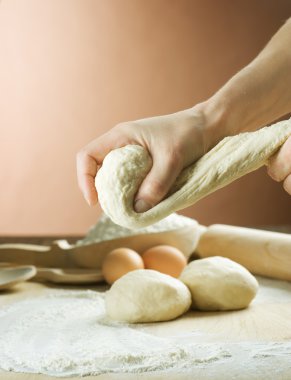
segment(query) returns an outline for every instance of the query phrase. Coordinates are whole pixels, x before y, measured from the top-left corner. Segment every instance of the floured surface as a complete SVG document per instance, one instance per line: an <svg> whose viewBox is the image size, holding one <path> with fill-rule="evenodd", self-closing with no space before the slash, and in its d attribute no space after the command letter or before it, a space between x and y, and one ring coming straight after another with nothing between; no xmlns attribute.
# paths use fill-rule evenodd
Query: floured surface
<svg viewBox="0 0 291 380"><path fill-rule="evenodd" d="M291 284L280 281L259 278L260 288L257 298L249 309L235 312L211 313L191 312L182 318L171 322L146 325L131 326L116 324L107 320L104 314L104 297L103 293L93 291L47 290L39 297L18 301L0 309L0 365L2 369L26 372L43 373L59 376L111 373L147 373L149 377L153 373L167 373L172 380L171 373L191 372L192 376L199 374L199 378L213 379L222 368L230 375L224 379L244 379L246 373L254 375L256 380L263 379L287 379L291 372L290 362L291 352L290 330Z"/></svg>
<svg viewBox="0 0 291 380"><path fill-rule="evenodd" d="M271 156L275 153L291 134L291 119L282 121L254 132L248 132L225 138L196 162L183 170L176 180L167 197L151 209L143 213L136 213L133 207L134 199L140 185L150 169L152 164L151 157L145 148L137 145L129 145L113 150L106 156L100 169L97 174L95 182L99 201L103 210L115 223L128 228L140 228L155 223L174 212L187 207L213 192L227 185L246 174L251 172L266 164Z"/></svg>
<svg viewBox="0 0 291 380"><path fill-rule="evenodd" d="M0 313L0 361L2 369L26 372L44 373L62 377L72 375L98 374L110 372L144 372L171 368L176 367L182 369L194 364L217 361L230 355L216 345L210 344L206 346L192 345L188 342L181 342L174 338L160 338L125 325L120 325L109 322L104 319L104 304L102 295L98 293L87 291L64 292L60 291L48 296L25 301L12 305L5 311Z"/></svg>
<svg viewBox="0 0 291 380"><path fill-rule="evenodd" d="M92 244L124 237L128 237L143 234L159 233L168 231L172 231L186 227L197 228L197 224L196 220L174 213L163 219L158 222L147 227L133 230L123 227L114 223L110 218L103 214L95 225L91 227L86 236L82 239L77 242L77 246Z"/></svg>

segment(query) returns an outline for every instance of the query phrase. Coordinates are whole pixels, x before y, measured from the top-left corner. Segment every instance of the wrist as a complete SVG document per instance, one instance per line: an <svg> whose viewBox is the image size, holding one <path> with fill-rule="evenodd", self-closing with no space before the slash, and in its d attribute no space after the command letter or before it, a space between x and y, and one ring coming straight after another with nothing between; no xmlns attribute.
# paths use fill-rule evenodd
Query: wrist
<svg viewBox="0 0 291 380"><path fill-rule="evenodd" d="M204 145L204 154L211 149L221 141L225 137L231 134L228 128L228 119L227 104L218 102L216 99L210 98L210 99L202 103L195 105L192 109L201 114L202 126L203 139Z"/></svg>

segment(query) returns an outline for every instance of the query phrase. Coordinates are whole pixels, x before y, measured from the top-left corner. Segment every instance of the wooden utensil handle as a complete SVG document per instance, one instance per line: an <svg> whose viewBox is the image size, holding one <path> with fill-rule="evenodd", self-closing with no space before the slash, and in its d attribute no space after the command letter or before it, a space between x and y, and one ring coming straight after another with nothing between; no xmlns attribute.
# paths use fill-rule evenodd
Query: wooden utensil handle
<svg viewBox="0 0 291 380"><path fill-rule="evenodd" d="M211 225L204 233L201 237L196 251L200 257L219 256L223 256L231 259L239 263L255 274L291 281L291 235L289 234L274 232L248 228L216 224L218 225Z"/></svg>
<svg viewBox="0 0 291 380"><path fill-rule="evenodd" d="M0 244L0 262L8 262L17 264L30 265L52 267L70 267L70 258L65 249L61 249L57 244L50 246L46 246L30 244L18 244Z"/></svg>

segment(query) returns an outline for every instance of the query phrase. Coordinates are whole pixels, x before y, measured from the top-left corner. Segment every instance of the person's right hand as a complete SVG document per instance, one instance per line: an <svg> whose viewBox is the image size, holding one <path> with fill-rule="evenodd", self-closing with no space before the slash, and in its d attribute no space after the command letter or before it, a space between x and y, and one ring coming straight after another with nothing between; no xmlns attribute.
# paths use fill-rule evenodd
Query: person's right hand
<svg viewBox="0 0 291 380"><path fill-rule="evenodd" d="M283 182L283 187L287 193L291 195L291 138L290 136L281 148L270 160L268 166L268 173L272 179L278 182Z"/></svg>
<svg viewBox="0 0 291 380"><path fill-rule="evenodd" d="M162 200L166 195L182 169L194 162L214 145L206 131L205 117L202 105L198 105L190 109L168 115L149 118L119 124L108 132L99 137L80 150L77 156L77 166L78 184L89 205L96 205L98 196L95 187L95 176L105 157L111 150L131 144L141 145L147 149L153 160L152 168L142 183L136 196L134 208L138 212L143 212L151 208Z"/></svg>

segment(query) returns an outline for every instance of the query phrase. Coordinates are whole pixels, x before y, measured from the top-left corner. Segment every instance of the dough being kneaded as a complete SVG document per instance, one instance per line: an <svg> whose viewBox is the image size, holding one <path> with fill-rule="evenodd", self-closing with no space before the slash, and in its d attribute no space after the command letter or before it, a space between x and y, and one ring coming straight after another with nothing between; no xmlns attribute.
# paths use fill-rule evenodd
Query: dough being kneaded
<svg viewBox="0 0 291 380"><path fill-rule="evenodd" d="M185 267L180 276L180 280L190 289L192 297L192 308L202 310L208 311L231 310L242 309L247 307L256 295L258 288L258 283L255 277L245 268L241 265L227 258L217 256L195 260L190 263Z"/></svg>
<svg viewBox="0 0 291 380"><path fill-rule="evenodd" d="M114 320L131 323L168 321L177 318L188 310L191 304L191 295L189 289L180 281L168 275L153 270L142 269L132 271L123 276L115 282L105 296L105 302L106 312L109 317Z"/></svg>
<svg viewBox="0 0 291 380"><path fill-rule="evenodd" d="M133 205L135 196L140 185L150 169L152 164L151 157L145 148L135 145L129 145L113 150L106 156L100 169L97 174L95 183L100 204L105 213L117 224L132 229L144 227L157 222L174 212L190 206L202 198L248 173L257 169L267 163L268 159L275 153L291 134L291 119L279 122L269 127L263 128L255 132L247 132L224 139L195 163L184 169L178 177L166 198L154 207L143 213L136 213Z"/></svg>

